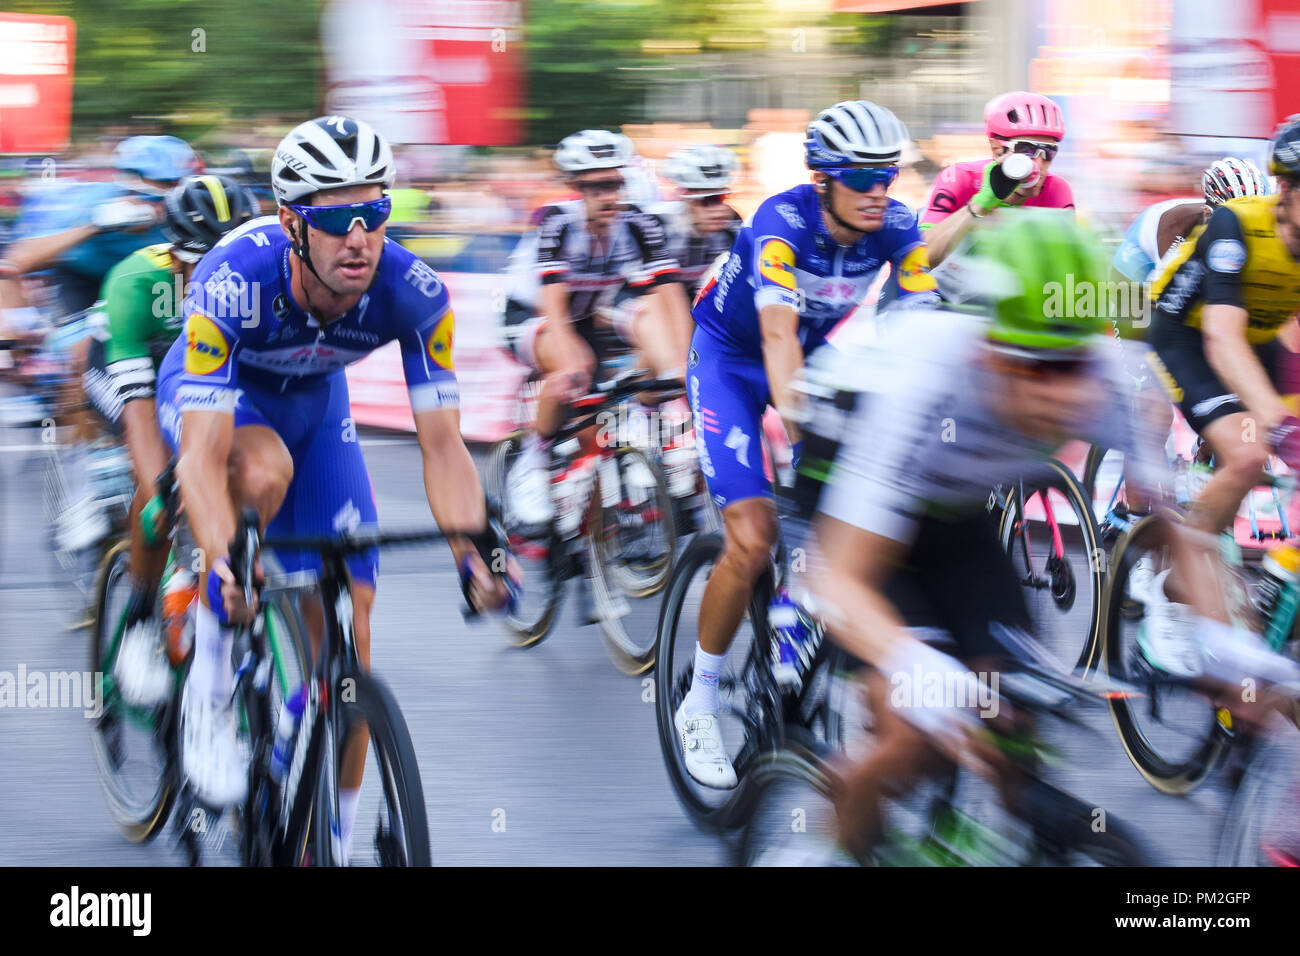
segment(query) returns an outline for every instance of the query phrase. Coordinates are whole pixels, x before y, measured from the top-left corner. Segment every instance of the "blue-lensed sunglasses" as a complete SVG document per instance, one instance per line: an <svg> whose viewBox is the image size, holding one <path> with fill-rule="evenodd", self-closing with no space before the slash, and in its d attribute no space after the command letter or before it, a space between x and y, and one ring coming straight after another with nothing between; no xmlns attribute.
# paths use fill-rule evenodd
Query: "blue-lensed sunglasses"
<svg viewBox="0 0 1300 956"><path fill-rule="evenodd" d="M289 204L290 208L304 218L311 227L334 236L346 236L356 222L360 221L367 232L373 232L385 223L391 215L391 199L386 196L377 200L332 206L316 206Z"/></svg>
<svg viewBox="0 0 1300 956"><path fill-rule="evenodd" d="M866 193L878 185L884 185L887 189L896 179L901 171L898 166L877 168L824 168L819 170L854 191Z"/></svg>

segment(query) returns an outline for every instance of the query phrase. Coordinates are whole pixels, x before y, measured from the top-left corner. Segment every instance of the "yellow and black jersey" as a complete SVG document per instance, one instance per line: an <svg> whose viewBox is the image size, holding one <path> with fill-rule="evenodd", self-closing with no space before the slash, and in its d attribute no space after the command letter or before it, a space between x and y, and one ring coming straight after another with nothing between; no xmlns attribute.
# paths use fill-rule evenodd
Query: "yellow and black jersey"
<svg viewBox="0 0 1300 956"><path fill-rule="evenodd" d="M1278 195L1238 198L1218 207L1204 226L1198 227L1169 260L1150 287L1155 308L1166 317L1200 329L1204 305L1225 304L1243 308L1249 315L1247 338L1252 345L1274 340L1290 317L1300 310L1300 266L1277 236L1275 211Z"/></svg>

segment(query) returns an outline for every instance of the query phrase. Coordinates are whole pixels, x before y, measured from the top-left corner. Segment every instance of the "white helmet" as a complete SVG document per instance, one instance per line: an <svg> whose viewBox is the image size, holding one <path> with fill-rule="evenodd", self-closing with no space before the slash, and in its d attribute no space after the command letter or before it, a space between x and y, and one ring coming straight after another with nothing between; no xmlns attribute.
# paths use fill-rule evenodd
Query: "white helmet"
<svg viewBox="0 0 1300 956"><path fill-rule="evenodd" d="M1226 157L1211 164L1203 173L1202 181L1206 202L1211 205L1219 205L1232 199L1248 196L1260 196L1269 194L1268 182L1260 170L1248 161L1232 157Z"/></svg>
<svg viewBox="0 0 1300 956"><path fill-rule="evenodd" d="M626 136L604 130L584 130L564 138L558 145L554 155L555 164L562 170L571 174L590 170L621 167L627 165L635 154L632 143Z"/></svg>
<svg viewBox="0 0 1300 956"><path fill-rule="evenodd" d="M396 176L391 149L386 139L365 122L342 116L325 116L303 123L293 129L280 143L275 152L271 170L272 186L278 202L284 204L296 202L317 191L359 185L379 185L391 189Z"/></svg>
<svg viewBox="0 0 1300 956"><path fill-rule="evenodd" d="M664 176L682 189L690 191L695 195L715 195L727 192L738 164L735 155L730 149L707 145L695 145L668 155L664 170Z"/></svg>
<svg viewBox="0 0 1300 956"><path fill-rule="evenodd" d="M865 100L840 102L822 111L808 126L805 144L807 166L811 169L839 165L861 163L897 162L901 157L904 146L910 139L907 129L890 110Z"/></svg>

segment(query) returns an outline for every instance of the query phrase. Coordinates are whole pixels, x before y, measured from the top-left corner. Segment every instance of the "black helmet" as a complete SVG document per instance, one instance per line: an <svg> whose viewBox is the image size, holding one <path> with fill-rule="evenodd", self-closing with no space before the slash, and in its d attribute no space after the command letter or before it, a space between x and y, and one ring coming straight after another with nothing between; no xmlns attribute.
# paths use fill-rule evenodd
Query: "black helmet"
<svg viewBox="0 0 1300 956"><path fill-rule="evenodd" d="M204 175L185 178L167 194L165 202L166 214L162 230L176 251L198 257L210 250L226 233L253 218L256 212L256 204L246 189L227 177Z"/></svg>
<svg viewBox="0 0 1300 956"><path fill-rule="evenodd" d="M1300 114L1292 114L1280 125L1274 137L1271 155L1271 171L1273 175L1294 181L1300 177Z"/></svg>

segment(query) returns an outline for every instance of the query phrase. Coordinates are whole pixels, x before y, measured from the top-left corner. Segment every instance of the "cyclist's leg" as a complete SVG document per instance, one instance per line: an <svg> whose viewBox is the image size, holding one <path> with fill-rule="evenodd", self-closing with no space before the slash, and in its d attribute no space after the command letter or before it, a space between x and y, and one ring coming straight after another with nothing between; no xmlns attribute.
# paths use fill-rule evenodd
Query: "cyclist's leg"
<svg viewBox="0 0 1300 956"><path fill-rule="evenodd" d="M715 705L704 712L716 712L716 674L744 615L756 581L766 566L778 532L773 495L764 471L761 418L767 402L764 366L738 361L716 354L706 336L697 332L692 341L687 378L701 467L715 501L724 510L724 550L709 578L701 604L696 678L687 697L687 713L707 702Z"/></svg>
<svg viewBox="0 0 1300 956"><path fill-rule="evenodd" d="M644 362L658 378L678 378L682 376L688 350L691 330L681 319L682 314L689 315L680 283L670 283L640 295L625 287L616 297L608 312L609 320L621 340L639 351ZM680 313L668 297L680 296Z"/></svg>
<svg viewBox="0 0 1300 956"><path fill-rule="evenodd" d="M268 528L268 537L283 535L326 535L378 523L372 485L352 422L346 378L342 371L331 376L327 399L318 414L313 409L310 437L294 446L295 477L278 512ZM353 629L357 652L363 669L370 669L370 613L373 606L378 567L378 550L372 549L347 559L352 578ZM350 739L339 767L340 829L346 856L354 823L368 740L362 724ZM301 552L278 555L285 572L320 568L319 556ZM308 619L314 654L318 651L323 621L318 603Z"/></svg>

